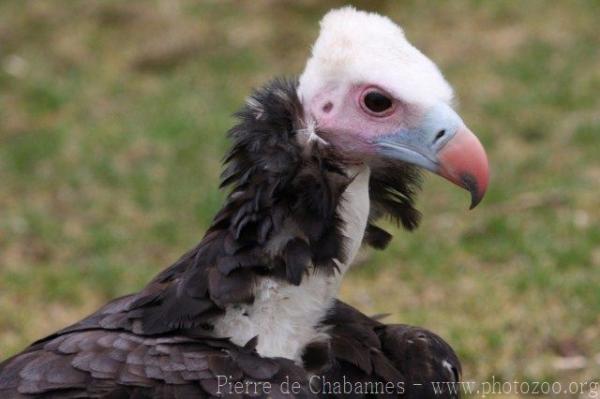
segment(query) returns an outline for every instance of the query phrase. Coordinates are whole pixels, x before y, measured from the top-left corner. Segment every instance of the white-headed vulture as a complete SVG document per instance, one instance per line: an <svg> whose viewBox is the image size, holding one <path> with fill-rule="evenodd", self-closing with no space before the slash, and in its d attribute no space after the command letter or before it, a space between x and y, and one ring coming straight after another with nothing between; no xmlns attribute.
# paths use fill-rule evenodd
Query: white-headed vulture
<svg viewBox="0 0 600 399"><path fill-rule="evenodd" d="M407 41L401 28L385 17L347 7L329 12L321 22L321 31L300 79L278 79L255 91L237 114L238 122L228 133L233 145L226 157L221 186L230 189L227 199L199 244L162 272L139 292L116 299L85 319L36 342L22 352L0 364L0 398L178 398L270 396L315 397L456 397L455 393L438 394L427 384L432 381L449 382L458 380L461 367L452 349L439 337L423 329L401 325L385 325L336 300L339 285L362 242L382 249L392 237L373 223L385 215L410 230L417 226L420 214L413 206L421 169L429 170L469 190L474 207L483 197L488 181L487 157L481 145L451 106L452 90L436 66ZM380 391L385 383L392 391Z"/></svg>

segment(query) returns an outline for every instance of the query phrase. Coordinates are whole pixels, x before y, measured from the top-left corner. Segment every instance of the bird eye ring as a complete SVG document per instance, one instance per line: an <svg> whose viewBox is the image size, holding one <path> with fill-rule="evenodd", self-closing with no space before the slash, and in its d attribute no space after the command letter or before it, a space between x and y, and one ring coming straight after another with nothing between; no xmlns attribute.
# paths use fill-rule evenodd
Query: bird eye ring
<svg viewBox="0 0 600 399"><path fill-rule="evenodd" d="M393 112L394 108L394 102L392 98L387 94L375 88L371 88L364 91L363 95L361 97L360 104L363 109L368 113L372 115L380 117L387 116Z"/></svg>

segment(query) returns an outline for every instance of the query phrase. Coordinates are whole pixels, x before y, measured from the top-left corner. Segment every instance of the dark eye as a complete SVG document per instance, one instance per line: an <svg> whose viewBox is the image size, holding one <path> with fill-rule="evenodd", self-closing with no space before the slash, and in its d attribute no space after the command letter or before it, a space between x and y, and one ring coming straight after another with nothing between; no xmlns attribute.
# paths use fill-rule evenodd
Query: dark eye
<svg viewBox="0 0 600 399"><path fill-rule="evenodd" d="M391 108L392 106L392 100L387 96L379 92L375 91L371 91L364 96L363 101L366 108L370 111L374 113L381 113Z"/></svg>

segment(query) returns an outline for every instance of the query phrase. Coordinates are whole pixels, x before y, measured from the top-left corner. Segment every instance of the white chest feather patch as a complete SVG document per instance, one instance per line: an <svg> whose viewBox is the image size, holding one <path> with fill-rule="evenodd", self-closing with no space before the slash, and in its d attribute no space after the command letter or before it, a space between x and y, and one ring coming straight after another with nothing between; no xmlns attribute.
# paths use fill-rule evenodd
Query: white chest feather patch
<svg viewBox="0 0 600 399"><path fill-rule="evenodd" d="M303 278L301 285L297 286L268 278L262 279L256 287L255 300L252 305L241 305L228 307L225 315L215 324L215 332L220 336L230 337L234 344L243 345L255 336L259 337L257 350L260 355L268 357L283 357L298 361L306 344L319 339L324 333L319 331L316 327L326 314L338 292L342 278L360 248L369 213L369 180L370 172L367 167L361 167L356 177L347 189L339 209L344 225L344 234L346 238L347 263L339 265L339 273L330 276L311 273Z"/></svg>

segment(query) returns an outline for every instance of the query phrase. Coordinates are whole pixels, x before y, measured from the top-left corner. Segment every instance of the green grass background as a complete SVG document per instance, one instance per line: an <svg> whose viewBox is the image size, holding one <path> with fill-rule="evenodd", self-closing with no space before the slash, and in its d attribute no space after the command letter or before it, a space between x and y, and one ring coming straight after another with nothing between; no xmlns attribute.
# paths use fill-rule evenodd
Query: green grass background
<svg viewBox="0 0 600 399"><path fill-rule="evenodd" d="M146 281L199 240L224 196L217 189L221 158L228 145L224 135L249 90L276 75L299 74L317 33L319 17L329 8L343 4L335 1L69 1L0 1L0 359L14 353L28 343L84 316L112 297L140 289ZM397 230L393 246L383 253L364 252L360 264L343 283L342 297L367 313L390 313L389 321L419 324L438 332L456 348L465 364L465 380L495 379L586 381L600 377L600 1L475 1L460 0L451 2L375 1L355 3L360 7L385 13L402 24L410 40L438 63L456 89L461 114L488 150L492 173L489 193L478 209L467 211L468 195L436 177L428 177L418 203L425 216L420 229L413 235ZM579 367L567 367L569 358L579 361Z"/></svg>

